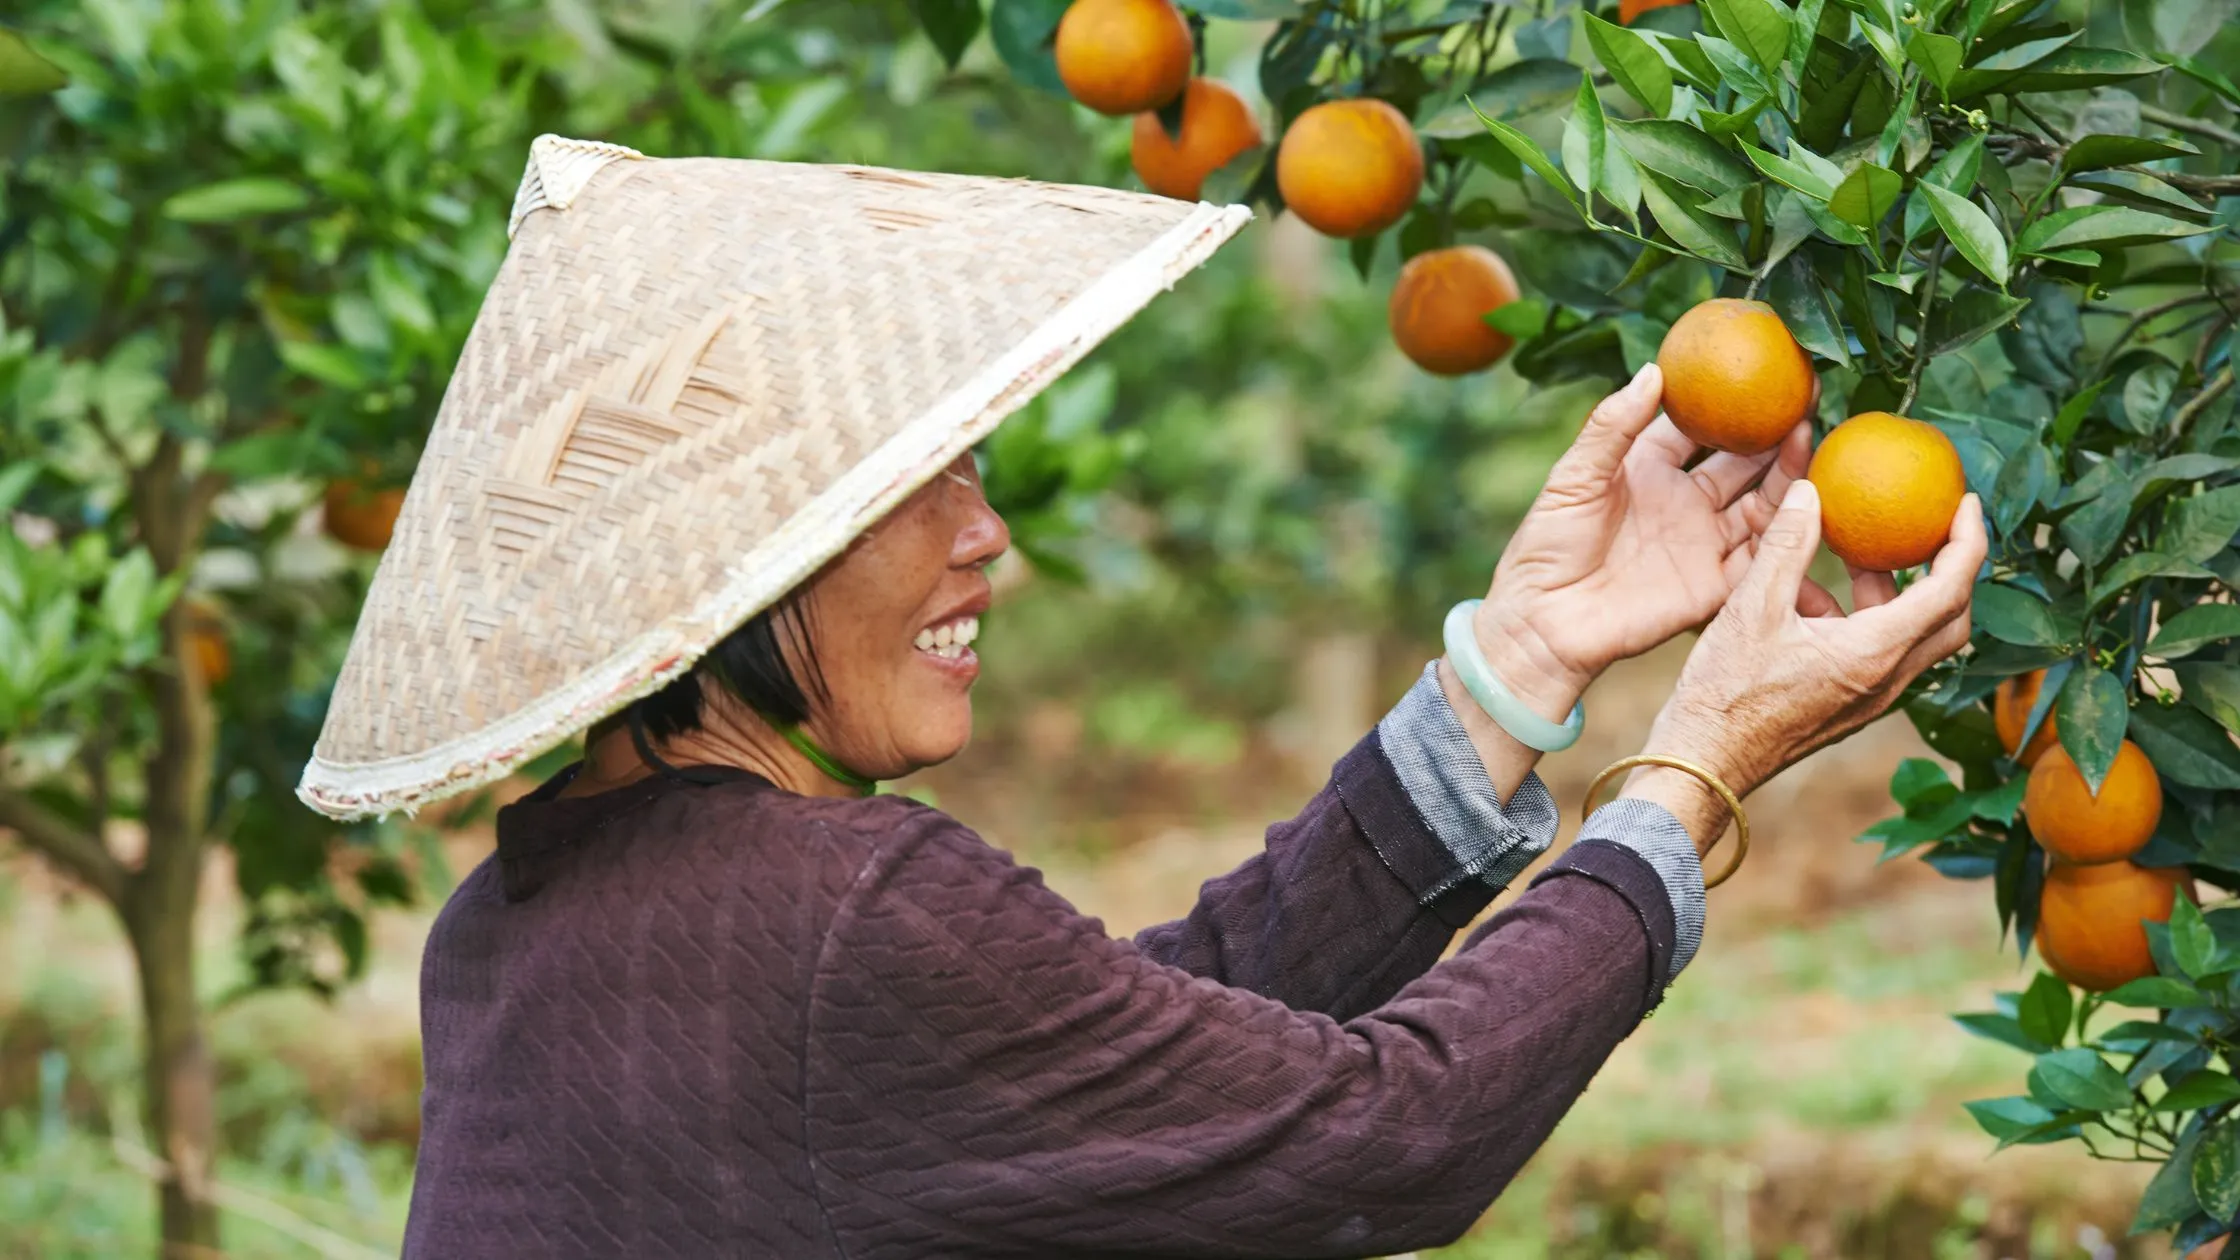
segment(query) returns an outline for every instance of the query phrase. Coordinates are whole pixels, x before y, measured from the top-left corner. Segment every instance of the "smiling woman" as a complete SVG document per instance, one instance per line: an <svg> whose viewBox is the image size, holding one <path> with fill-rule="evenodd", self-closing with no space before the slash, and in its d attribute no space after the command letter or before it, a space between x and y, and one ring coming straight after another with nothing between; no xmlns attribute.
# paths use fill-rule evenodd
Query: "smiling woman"
<svg viewBox="0 0 2240 1260"><path fill-rule="evenodd" d="M586 757L498 814L496 853L460 885L429 937L423 971L424 1117L407 1256L1367 1256L1449 1241L1479 1216L1696 952L1706 906L1701 854L1720 837L1736 795L1879 713L1910 679L1961 641L1985 533L1971 498L1931 571L1898 594L1888 574L1856 574L1852 616L1804 576L1819 534L1804 428L1761 455L1699 454L1660 410L1654 365L1597 407L1507 548L1484 600L1450 616L1447 649L1252 861L1205 885L1191 915L1118 941L958 821L873 784L951 758L967 743L987 568L1010 542L973 469L972 444L1238 226L1238 213L1095 190L759 162L650 162L610 147L543 141L517 204L518 238L465 352L353 643L303 796L335 814L412 805L497 774L588 726ZM1556 808L1532 767L1580 729L1579 695L1606 666L1710 621L1638 769L1559 860L1443 963L1449 941L1554 840Z"/></svg>

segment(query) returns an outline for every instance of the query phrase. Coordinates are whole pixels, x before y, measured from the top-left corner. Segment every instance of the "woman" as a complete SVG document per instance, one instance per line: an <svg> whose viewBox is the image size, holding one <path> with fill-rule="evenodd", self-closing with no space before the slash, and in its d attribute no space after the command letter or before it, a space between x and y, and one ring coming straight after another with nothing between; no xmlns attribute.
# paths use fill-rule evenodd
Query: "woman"
<svg viewBox="0 0 2240 1260"><path fill-rule="evenodd" d="M1266 852L1204 887L1191 915L1120 942L952 818L866 786L948 759L966 744L988 565L1008 544L966 454L924 469L918 486L663 687L603 715L580 762L498 815L498 851L461 885L430 935L423 974L424 1121L407 1256L1375 1256L1451 1241L1479 1216L1695 952L1705 909L1701 858L1728 821L1713 780L1739 794L1879 714L1911 678L1966 641L1968 597L1986 542L1972 497L1928 574L1899 594L1887 574L1854 574L1851 615L1804 576L1819 536L1805 425L1776 453L1703 459L1658 412L1661 381L1653 365L1597 408L1504 552L1482 606L1298 816L1269 829ZM1702 770L1637 769L1564 855L1442 963L1449 941L1554 837L1557 810L1531 769L1604 667L1708 621L1646 746Z"/></svg>

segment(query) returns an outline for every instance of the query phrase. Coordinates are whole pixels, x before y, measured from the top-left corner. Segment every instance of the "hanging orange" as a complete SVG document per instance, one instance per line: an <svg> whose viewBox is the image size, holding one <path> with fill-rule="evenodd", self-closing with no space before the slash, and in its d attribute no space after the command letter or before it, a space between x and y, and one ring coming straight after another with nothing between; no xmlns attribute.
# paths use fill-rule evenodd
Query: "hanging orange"
<svg viewBox="0 0 2240 1260"><path fill-rule="evenodd" d="M391 539L406 493L403 488L370 488L354 481L342 480L330 483L323 496L324 528L328 534L347 546L366 551L382 551Z"/></svg>
<svg viewBox="0 0 2240 1260"><path fill-rule="evenodd" d="M1133 168L1148 190L1162 196L1189 201L1199 200L1204 178L1264 142L1261 130L1244 98L1219 80L1193 77L1185 89L1179 138L1169 135L1155 110L1137 114L1130 149Z"/></svg>
<svg viewBox="0 0 2240 1260"><path fill-rule="evenodd" d="M2191 881L2182 869L2142 868L2128 861L2083 866L2057 862L2048 866L2041 894L2035 944L2048 968L2062 979L2091 991L2105 991L2156 973L2142 921L2167 923L2180 892L2192 899Z"/></svg>
<svg viewBox="0 0 2240 1260"><path fill-rule="evenodd" d="M1510 269L1501 257L1480 245L1463 245L1417 254L1404 265L1388 303L1388 320L1397 346L1425 371L1443 375L1461 375L1491 367L1510 350L1513 337L1486 324L1483 317L1517 299L1519 291Z"/></svg>
<svg viewBox="0 0 2240 1260"><path fill-rule="evenodd" d="M1348 99L1317 104L1299 115L1282 138L1277 157L1277 182L1287 208L1319 233L1338 238L1353 238L1381 232L1400 221L1413 207L1422 184L1424 168L1422 147L1405 115L1386 102L1372 99Z"/></svg>
<svg viewBox="0 0 2240 1260"><path fill-rule="evenodd" d="M1094 110L1111 116L1126 116L1163 107L1185 91L1195 51L1188 24L1170 0L1075 0L1060 19L1053 44L1057 71L1072 98Z"/></svg>
<svg viewBox="0 0 2240 1260"><path fill-rule="evenodd" d="M1619 17L1620 25L1630 25L1645 12L1656 9L1694 3L1694 0L1620 0Z"/></svg>

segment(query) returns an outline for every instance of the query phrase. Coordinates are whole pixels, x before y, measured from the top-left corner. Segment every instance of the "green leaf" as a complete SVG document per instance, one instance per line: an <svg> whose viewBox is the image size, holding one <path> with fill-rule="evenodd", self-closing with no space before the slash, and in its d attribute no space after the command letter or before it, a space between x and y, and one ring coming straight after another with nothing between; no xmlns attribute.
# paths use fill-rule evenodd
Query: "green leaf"
<svg viewBox="0 0 2240 1260"><path fill-rule="evenodd" d="M1576 90L1576 104L1564 127L1563 156L1565 171L1581 189L1599 192L1635 223L1640 199L1639 179L1632 162L1620 147L1609 144L1607 120L1591 79L1582 75Z"/></svg>
<svg viewBox="0 0 2240 1260"><path fill-rule="evenodd" d="M1972 287L1933 308L1930 316L1929 345L1932 357L1950 354L2013 322L2017 315L2031 303L2029 298Z"/></svg>
<svg viewBox="0 0 2240 1260"><path fill-rule="evenodd" d="M2209 1128L2198 1151L2192 1171L2194 1193L2203 1211L2218 1223L2229 1222L2240 1210L2240 1125L2228 1119Z"/></svg>
<svg viewBox="0 0 2240 1260"><path fill-rule="evenodd" d="M38 54L15 32L0 27L0 97L40 95L59 90L69 83L68 76L62 69Z"/></svg>
<svg viewBox="0 0 2240 1260"><path fill-rule="evenodd" d="M218 223L298 210L309 204L309 196L300 186L281 179L266 177L246 177L204 185L175 194L162 206L165 216L176 221L192 223Z"/></svg>
<svg viewBox="0 0 2240 1260"><path fill-rule="evenodd" d="M1937 762L1924 758L1905 758L1894 771L1889 786L1890 796L1902 807L1910 807L1934 793L1947 799L1957 795L1957 790L1944 770Z"/></svg>
<svg viewBox="0 0 2240 1260"><path fill-rule="evenodd" d="M1663 120L1638 121L1612 120L1607 125L1638 165L1715 196L1737 191L1757 181L1749 166L1712 138L1687 124Z"/></svg>
<svg viewBox="0 0 2240 1260"><path fill-rule="evenodd" d="M2009 94L2072 91L2111 85L2159 73L2163 68L2161 63L2128 51L2088 47L2066 47L2039 61L2020 74L2001 82L2000 90Z"/></svg>
<svg viewBox="0 0 2240 1260"><path fill-rule="evenodd" d="M2014 1017L1992 1013L1971 1013L1953 1016L1954 1021L1970 1034L2035 1055L2053 1049L2055 1045L2039 1040L2023 1030L2021 1023Z"/></svg>
<svg viewBox="0 0 2240 1260"><path fill-rule="evenodd" d="M2229 486L2173 502L2157 550L2197 563L2206 563L2229 545L2240 530L2240 486Z"/></svg>
<svg viewBox="0 0 2240 1260"><path fill-rule="evenodd" d="M1744 154L1765 175L1798 192L1824 202L1834 195L1835 182L1810 165L1773 154L1744 142L1741 147ZM1802 146L1792 146L1793 151Z"/></svg>
<svg viewBox="0 0 2240 1260"><path fill-rule="evenodd" d="M1726 38L1747 51L1769 75L1777 72L1788 52L1790 41L1790 20L1785 10L1765 0L1701 0Z"/></svg>
<svg viewBox="0 0 2240 1260"><path fill-rule="evenodd" d="M2131 1104L2131 1093L2122 1076L2095 1051L2084 1047L2074 1047L2040 1055L2029 1075L2033 1095L2043 1093L2080 1109L2098 1112L2123 1109Z"/></svg>
<svg viewBox="0 0 2240 1260"><path fill-rule="evenodd" d="M2162 179L2141 172L2121 170L2082 171L2070 181L2073 187L2098 193L2119 202L2151 210L2175 211L2188 216L2200 217L2208 213L2201 204Z"/></svg>
<svg viewBox="0 0 2240 1260"><path fill-rule="evenodd" d="M2004 1144L2011 1143L2053 1122L2056 1118L2055 1113L2028 1098L2014 1097L1968 1101L1963 1105L1986 1133Z"/></svg>
<svg viewBox="0 0 2240 1260"><path fill-rule="evenodd" d="M2228 731L2240 732L2240 666L2216 663L2178 665L2177 672L2186 702Z"/></svg>
<svg viewBox="0 0 2240 1260"><path fill-rule="evenodd" d="M2192 1186L2192 1170L2203 1133L2197 1130L2181 1139L2170 1158L2154 1176L2144 1192L2129 1232L2134 1236L2180 1224L2198 1211L2199 1205Z"/></svg>
<svg viewBox="0 0 2240 1260"><path fill-rule="evenodd" d="M280 357L288 368L340 389L353 390L366 388L370 380L356 356L340 346L309 342L280 342L279 347Z"/></svg>
<svg viewBox="0 0 2240 1260"><path fill-rule="evenodd" d="M2198 564L2153 552L2139 552L2125 556L2109 568L2092 587L2089 603L2095 608L2131 585L2148 577L2165 576L2200 579L2213 578L2213 574Z"/></svg>
<svg viewBox="0 0 2240 1260"><path fill-rule="evenodd" d="M2050 607L2039 597L2017 588L1983 581L1975 587L1973 602L1973 618L1976 626L1994 638L2017 645L2049 647L2062 645L2068 639L2056 623Z"/></svg>
<svg viewBox="0 0 2240 1260"><path fill-rule="evenodd" d="M983 18L979 0L910 0L910 4L930 40L941 54L949 68L954 69L980 30Z"/></svg>
<svg viewBox="0 0 2240 1260"><path fill-rule="evenodd" d="M2168 1090L2149 1107L2153 1111L2190 1111L2240 1101L2240 1082L2228 1073L2211 1070L2203 1070L2190 1074ZM2185 1005L2206 1005L2207 999L2196 991L2192 991L2195 1001ZM2191 991L2191 987L2175 981L2166 981L2171 986Z"/></svg>
<svg viewBox="0 0 2240 1260"><path fill-rule="evenodd" d="M1579 67L1568 62L1547 58L1527 58L1512 63L1479 80L1469 91L1470 97L1505 118L1560 104L1563 97L1573 94L1586 77Z"/></svg>
<svg viewBox="0 0 2240 1260"><path fill-rule="evenodd" d="M1688 202L1689 194L1653 172L1641 171L1642 196L1657 224L1683 249L1705 260L1733 270L1746 270L1748 265L1729 227Z"/></svg>
<svg viewBox="0 0 2240 1260"><path fill-rule="evenodd" d="M1500 306L1483 316L1484 323L1517 339L1525 339L1539 335L1546 325L1549 308L1547 302L1534 298L1520 298Z"/></svg>
<svg viewBox="0 0 2240 1260"><path fill-rule="evenodd" d="M2183 610L2164 622L2148 646L2148 654L2168 660L2186 655L2204 646L2240 637L2240 605L2224 604L2202 604Z"/></svg>
<svg viewBox="0 0 2240 1260"><path fill-rule="evenodd" d="M2212 973L2217 963L2217 947L2213 932L2198 908L2190 899L2182 897L2176 899L2168 926L2172 955L2181 970L2190 978L2198 978Z"/></svg>
<svg viewBox="0 0 2240 1260"><path fill-rule="evenodd" d="M1965 197L1924 181L1917 185L1915 196L1927 196L1932 213L1954 246L1968 262L2003 290L2009 274L2007 244L1997 225L1986 212Z"/></svg>
<svg viewBox="0 0 2240 1260"><path fill-rule="evenodd" d="M1303 8L1303 0L1184 0L1182 7L1196 11L1208 17L1236 21L1262 21L1287 19L1299 16Z"/></svg>
<svg viewBox="0 0 2240 1260"><path fill-rule="evenodd" d="M1588 41L1596 56L1620 87L1656 117L1662 118L1670 112L1673 98L1673 78L1669 66L1643 36L1588 13L1583 15Z"/></svg>
<svg viewBox="0 0 2240 1260"><path fill-rule="evenodd" d="M1056 67L1053 42L1056 26L1070 4L1070 0L993 0L987 19L991 41L1001 59L1019 81L1050 92L1063 93L1065 89Z"/></svg>
<svg viewBox="0 0 2240 1260"><path fill-rule="evenodd" d="M2145 703L2133 711L2130 735L2164 779L2186 786L2222 790L2240 788L2240 750L2235 748L2229 735L2208 718L2192 708L2169 708Z"/></svg>
<svg viewBox="0 0 2240 1260"><path fill-rule="evenodd" d="M1829 197L1829 208L1838 218L1859 228L1871 231L1894 207L1903 189L1903 179L1896 171L1871 163L1862 163L1848 174Z"/></svg>
<svg viewBox="0 0 2240 1260"><path fill-rule="evenodd" d="M2215 229L2193 226L2157 213L2124 206L2101 204L2060 209L2024 227L2015 244L2021 252L2041 256L2051 252L2086 247L2101 248L2179 239Z"/></svg>
<svg viewBox="0 0 2240 1260"><path fill-rule="evenodd" d="M1950 84L1963 59L1964 49L1959 39L1923 30L1915 33L1906 45L1906 54L1941 91L1949 91Z"/></svg>
<svg viewBox="0 0 2240 1260"><path fill-rule="evenodd" d="M2108 383L2106 378L2068 399L2057 416L2052 427L2051 438L2058 445L2066 445L2074 435Z"/></svg>
<svg viewBox="0 0 2240 1260"><path fill-rule="evenodd" d="M1664 33L1649 29L1638 20L1630 28L1643 35L1677 72L1680 82L1692 85L1704 94L1715 94L1721 84L1721 74L1706 50L1692 37ZM1744 90L1745 84L1735 83L1737 90Z"/></svg>
<svg viewBox="0 0 2240 1260"><path fill-rule="evenodd" d="M2103 1000L2113 1004L2141 1008L2180 1009L2208 1004L2209 998L2190 984L2172 977L2150 976L2131 981L2104 995Z"/></svg>
<svg viewBox="0 0 2240 1260"><path fill-rule="evenodd" d="M2130 514L2130 495L2111 491L2089 502L2080 510L2073 512L2061 521L2058 530L2061 539L2088 565L2099 565L2116 542Z"/></svg>
<svg viewBox="0 0 2240 1260"><path fill-rule="evenodd" d="M1714 83L1722 81L1734 88L1738 99L1773 96L1775 90L1755 61L1741 47L1705 31L1695 37L1695 44L1716 72Z"/></svg>
<svg viewBox="0 0 2240 1260"><path fill-rule="evenodd" d="M2236 107L2240 107L2240 85L2222 73L2190 56L2170 58L2169 64L2219 94Z"/></svg>
<svg viewBox="0 0 2240 1260"><path fill-rule="evenodd" d="M2002 467L1992 489L1990 505L1994 528L2003 537L2010 534L2025 520L2050 488L2057 483L2058 476L2051 454L2038 442L2030 442L2022 446Z"/></svg>
<svg viewBox="0 0 2240 1260"><path fill-rule="evenodd" d="M1557 191L1576 209L1581 208L1573 186L1557 169L1535 141L1505 122L1492 118L1479 111L1473 102L1472 108L1488 131L1507 149Z"/></svg>
<svg viewBox="0 0 2240 1260"><path fill-rule="evenodd" d="M2051 974L2040 971L2017 1003L2016 1016L2023 1031L2031 1037L2051 1047L2057 1047L2064 1041L2073 1011L2073 999L2068 985Z"/></svg>
<svg viewBox="0 0 2240 1260"><path fill-rule="evenodd" d="M1765 297L1777 311L1800 346L1820 358L1847 365L1851 362L1847 341L1828 301L1826 293L1805 256L1797 253L1772 270Z"/></svg>
<svg viewBox="0 0 2240 1260"><path fill-rule="evenodd" d="M2097 793L2115 759L2129 723L2128 697L2123 683L2109 672L2088 663L2072 671L2060 690L2054 714L2061 744L2087 782L2089 789Z"/></svg>
<svg viewBox="0 0 2240 1260"><path fill-rule="evenodd" d="M2190 145L2131 135L2093 134L2081 137L2071 144L2064 153L2059 166L2059 176L2064 179L2078 172L2147 162L2165 158L2198 155L2200 150Z"/></svg>

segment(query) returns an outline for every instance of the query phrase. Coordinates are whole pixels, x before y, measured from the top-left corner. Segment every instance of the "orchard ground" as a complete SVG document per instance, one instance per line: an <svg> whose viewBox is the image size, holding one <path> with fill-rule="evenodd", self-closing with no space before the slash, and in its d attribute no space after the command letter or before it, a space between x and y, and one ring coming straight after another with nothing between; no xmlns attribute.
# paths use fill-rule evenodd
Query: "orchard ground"
<svg viewBox="0 0 2240 1260"><path fill-rule="evenodd" d="M1883 864L1852 836L1890 811L1885 779L1900 757L1923 753L1909 726L1896 718L1794 768L1752 800L1758 843L1743 875L1714 895L1706 948L1662 1009L1619 1050L1575 1111L1473 1236L1442 1260L1602 1256L1960 1258L2167 1256L2164 1240L2121 1241L2145 1170L2089 1161L2073 1143L1994 1155L1959 1103L2011 1091L2018 1057L1955 1029L1948 1012L1988 1008L1992 991L2026 983L1978 885L1945 881L1917 861ZM1193 735L1169 719L1166 740L1190 756L1127 753L1106 710L995 694L983 708L982 737L958 763L921 777L942 805L1046 870L1051 884L1120 934L1185 911L1199 882L1253 853L1264 821L1285 815L1311 789L1303 768L1342 746L1348 721L1372 721L1376 698L1399 695L1428 646L1390 643L1369 652L1376 664L1269 721L1241 725L1201 715ZM221 1175L249 1201L226 1215L228 1256L394 1256L403 1225L417 1105L416 963L434 907L376 918L372 974L329 1008L301 994L251 996L212 1015L230 1157ZM0 1259L144 1255L152 1226L143 1183L117 1156L107 1115L131 1115L120 1086L132 1079L130 961L107 913L19 855L0 870ZM1579 794L1596 768L1635 748L1685 650L1676 645L1615 670L1590 694L1587 738L1543 767L1573 831ZM230 867L212 866L201 984L215 1000L237 977ZM487 827L451 833L444 848L461 875L488 849ZM1304 671L1343 679L1332 663L1366 654L1323 646ZM1088 598L1030 586L1024 605ZM990 661L1001 662L1004 619L992 617Z"/></svg>

